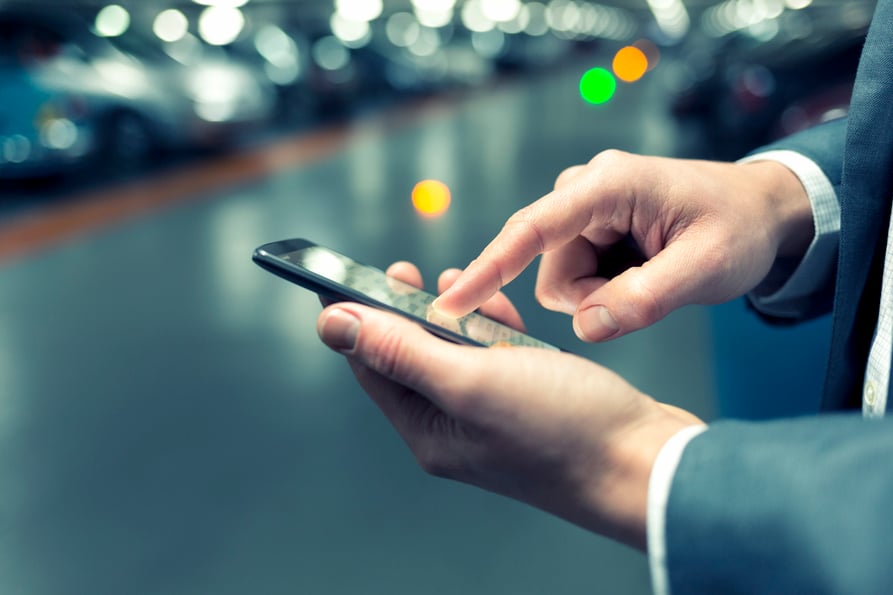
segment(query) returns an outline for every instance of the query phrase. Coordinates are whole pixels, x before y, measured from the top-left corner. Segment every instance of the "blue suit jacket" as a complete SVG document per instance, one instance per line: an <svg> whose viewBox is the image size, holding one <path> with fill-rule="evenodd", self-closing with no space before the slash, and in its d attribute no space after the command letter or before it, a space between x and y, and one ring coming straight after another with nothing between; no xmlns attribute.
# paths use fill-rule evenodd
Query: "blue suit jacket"
<svg viewBox="0 0 893 595"><path fill-rule="evenodd" d="M815 417L764 423L717 422L687 446L673 481L667 510L666 531L669 579L672 593L893 593L893 421L865 421L856 413L829 412ZM833 335L823 403L825 410L840 410L860 404L864 370L876 320L893 187L893 0L879 0L863 52L848 120L831 123L766 147L796 150L816 161L834 185L841 205L841 229L836 286L827 288L805 314L814 315L833 306Z"/></svg>

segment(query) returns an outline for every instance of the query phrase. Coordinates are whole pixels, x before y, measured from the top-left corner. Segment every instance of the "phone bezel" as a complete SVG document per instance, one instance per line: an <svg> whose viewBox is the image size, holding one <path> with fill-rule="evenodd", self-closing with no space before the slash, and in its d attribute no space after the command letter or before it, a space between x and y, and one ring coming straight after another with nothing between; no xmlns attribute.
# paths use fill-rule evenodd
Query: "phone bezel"
<svg viewBox="0 0 893 595"><path fill-rule="evenodd" d="M279 256L310 247L320 247L354 261L359 265L374 269L384 273L381 269L362 263L328 247L300 238L296 238L268 243L257 248L252 256L252 260L266 270L282 278L297 284L335 302L344 301L356 302L398 314L420 325L430 332L446 340L456 343L481 347L488 347L488 345L449 330L410 313L391 306L313 272L283 259ZM421 292L431 294L420 289Z"/></svg>
<svg viewBox="0 0 893 595"><path fill-rule="evenodd" d="M339 251L301 238L289 239L262 245L256 249L251 257L253 261L271 273L335 302L355 302L397 314L418 324L439 337L455 343L486 348L485 344L432 323L411 313L381 302L364 294L333 281L281 258L279 256L307 248L317 247L326 249L343 256ZM357 264L381 270L351 258Z"/></svg>

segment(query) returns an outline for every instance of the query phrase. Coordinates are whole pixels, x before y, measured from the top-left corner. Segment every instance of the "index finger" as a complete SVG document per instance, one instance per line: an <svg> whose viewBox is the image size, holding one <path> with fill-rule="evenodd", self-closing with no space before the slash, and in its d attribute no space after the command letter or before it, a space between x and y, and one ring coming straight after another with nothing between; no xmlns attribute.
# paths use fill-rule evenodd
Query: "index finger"
<svg viewBox="0 0 893 595"><path fill-rule="evenodd" d="M507 221L500 232L485 248L477 259L473 260L452 285L433 303L436 309L446 315L458 317L472 312L520 274L538 255L568 242L582 233L591 220L591 213L577 213L570 206L570 194L562 189L553 192L513 214Z"/></svg>

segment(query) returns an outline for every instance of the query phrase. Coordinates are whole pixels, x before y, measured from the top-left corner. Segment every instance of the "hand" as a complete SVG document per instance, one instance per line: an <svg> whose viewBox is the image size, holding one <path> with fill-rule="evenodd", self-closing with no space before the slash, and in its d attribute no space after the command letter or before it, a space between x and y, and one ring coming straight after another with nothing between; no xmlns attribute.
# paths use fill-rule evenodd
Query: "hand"
<svg viewBox="0 0 893 595"><path fill-rule="evenodd" d="M542 254L535 295L544 307L574 315L574 330L583 341L598 341L616 337L652 324L685 304L714 304L734 299L757 287L780 257L801 258L813 236L811 208L804 188L792 171L773 161L734 164L638 156L610 150L597 156L586 165L573 167L559 175L554 191L514 214L496 237L434 306L451 317L465 315L518 275L538 254ZM613 278L612 247L630 237L642 252L640 266L630 266Z"/></svg>
<svg viewBox="0 0 893 595"><path fill-rule="evenodd" d="M651 466L661 446L676 431L699 420L683 411L656 403L605 368L569 354L529 348L479 348L448 343L399 316L353 303L338 303L325 308L318 321L319 335L325 343L346 356L359 382L404 439L423 468L431 474L461 481L531 504L591 530L644 549L647 489ZM521 318L504 295L497 294L480 309L485 314L517 326ZM422 280L416 268L403 262L390 268L388 273L420 288ZM441 276L440 289L448 287L459 273L453 270Z"/></svg>

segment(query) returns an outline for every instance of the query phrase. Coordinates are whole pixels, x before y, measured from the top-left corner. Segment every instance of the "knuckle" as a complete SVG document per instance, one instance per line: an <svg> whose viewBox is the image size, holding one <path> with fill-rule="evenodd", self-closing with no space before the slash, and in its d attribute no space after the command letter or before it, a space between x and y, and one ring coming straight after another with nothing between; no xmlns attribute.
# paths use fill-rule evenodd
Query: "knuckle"
<svg viewBox="0 0 893 595"><path fill-rule="evenodd" d="M553 283L538 283L535 288L534 294L537 301L542 307L549 309L554 309L562 301L563 293L557 285Z"/></svg>
<svg viewBox="0 0 893 595"><path fill-rule="evenodd" d="M558 189L565 185L573 178L580 173L584 166L577 165L565 169L556 178L554 185L554 189Z"/></svg>
<svg viewBox="0 0 893 595"><path fill-rule="evenodd" d="M551 285L547 285L538 283L535 288L534 293L536 301L541 305L545 306L553 299L554 293L554 289Z"/></svg>
<svg viewBox="0 0 893 595"><path fill-rule="evenodd" d="M379 374L392 379L398 379L402 382L411 382L414 366L411 365L411 352L407 347L403 335L397 328L387 327L380 336L369 360L368 365Z"/></svg>
<svg viewBox="0 0 893 595"><path fill-rule="evenodd" d="M518 229L521 234L534 238L537 244L538 253L545 252L545 240L544 235L539 225L536 211L533 203L532 205L525 206L511 215L504 225L505 229Z"/></svg>
<svg viewBox="0 0 893 595"><path fill-rule="evenodd" d="M590 166L602 168L611 168L616 166L625 161L629 156L629 154L623 151L616 149L608 149L600 152L590 159L589 164Z"/></svg>
<svg viewBox="0 0 893 595"><path fill-rule="evenodd" d="M740 279L741 275L734 265L733 259L730 255L727 242L723 242L712 246L707 246L701 251L699 268L703 273L704 283L712 284L713 292L704 290L707 295L719 291L718 295L726 297L721 289L729 287L729 280ZM722 301L722 299L704 299L709 302ZM735 290L730 290L734 294Z"/></svg>
<svg viewBox="0 0 893 595"><path fill-rule="evenodd" d="M417 449L416 456L417 463L424 472L432 476L447 479L452 479L456 477L456 471L453 465L449 463L440 450L429 445Z"/></svg>
<svg viewBox="0 0 893 595"><path fill-rule="evenodd" d="M640 281L636 281L628 290L629 304L636 304L632 309L632 315L633 321L637 328L648 326L662 319L666 313L661 299L649 285Z"/></svg>
<svg viewBox="0 0 893 595"><path fill-rule="evenodd" d="M710 275L717 275L721 277L725 271L729 269L730 263L726 250L723 244L711 246L703 248L700 254L701 263L699 267Z"/></svg>

